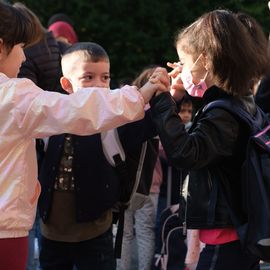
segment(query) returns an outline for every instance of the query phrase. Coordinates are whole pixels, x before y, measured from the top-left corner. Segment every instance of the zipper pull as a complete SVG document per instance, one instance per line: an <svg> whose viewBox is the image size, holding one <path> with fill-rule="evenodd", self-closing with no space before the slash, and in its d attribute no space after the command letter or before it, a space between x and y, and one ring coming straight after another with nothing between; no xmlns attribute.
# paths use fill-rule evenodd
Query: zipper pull
<svg viewBox="0 0 270 270"><path fill-rule="evenodd" d="M158 267L160 261L162 256L161 254L155 254L154 259L155 257L155 266Z"/></svg>
<svg viewBox="0 0 270 270"><path fill-rule="evenodd" d="M183 235L186 236L187 234L187 228L186 221L183 221Z"/></svg>

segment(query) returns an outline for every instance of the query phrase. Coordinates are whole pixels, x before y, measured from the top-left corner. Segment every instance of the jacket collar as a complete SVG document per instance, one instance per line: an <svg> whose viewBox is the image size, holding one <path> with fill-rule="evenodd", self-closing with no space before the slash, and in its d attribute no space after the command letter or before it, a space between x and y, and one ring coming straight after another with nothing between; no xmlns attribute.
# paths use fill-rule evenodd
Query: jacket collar
<svg viewBox="0 0 270 270"><path fill-rule="evenodd" d="M205 93L203 97L204 98L193 98L195 105L196 110L198 110L206 105L211 102L220 99L227 98L231 98L238 102L242 103L246 110L253 114L255 113L256 109L254 98L251 91L249 95L245 96L238 97L236 96L232 96L222 89L216 86L211 86Z"/></svg>

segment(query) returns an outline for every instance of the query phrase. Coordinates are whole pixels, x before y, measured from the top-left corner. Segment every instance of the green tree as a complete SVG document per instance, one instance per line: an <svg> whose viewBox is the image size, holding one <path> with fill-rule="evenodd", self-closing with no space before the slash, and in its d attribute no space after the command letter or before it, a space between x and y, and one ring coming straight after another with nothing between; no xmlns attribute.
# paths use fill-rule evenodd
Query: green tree
<svg viewBox="0 0 270 270"><path fill-rule="evenodd" d="M112 79L117 80L124 78L134 78L146 65L156 64L165 66L167 61L176 61L177 57L174 46L174 38L177 30L190 23L196 18L205 12L221 7L230 9L234 11L243 11L255 17L263 27L266 33L269 31L270 19L270 13L267 6L268 1L258 0L206 0L202 1L196 0L115 0L93 0L89 1L83 0L26 0L22 1L39 16L44 26L47 26L47 20L52 14L60 12L66 13L74 21L74 25L80 41L92 41L101 44L107 51L111 60Z"/></svg>

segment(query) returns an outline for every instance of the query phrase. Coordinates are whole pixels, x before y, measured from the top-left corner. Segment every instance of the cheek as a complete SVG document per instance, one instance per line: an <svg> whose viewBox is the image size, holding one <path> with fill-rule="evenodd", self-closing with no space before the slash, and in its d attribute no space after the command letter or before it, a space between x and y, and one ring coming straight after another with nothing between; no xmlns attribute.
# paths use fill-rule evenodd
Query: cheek
<svg viewBox="0 0 270 270"><path fill-rule="evenodd" d="M77 84L79 87L94 87L94 83L89 81L88 82L84 82L78 81Z"/></svg>
<svg viewBox="0 0 270 270"><path fill-rule="evenodd" d="M201 83L200 82L200 81L202 77L196 72L197 73L193 73L192 76L194 85L195 84Z"/></svg>

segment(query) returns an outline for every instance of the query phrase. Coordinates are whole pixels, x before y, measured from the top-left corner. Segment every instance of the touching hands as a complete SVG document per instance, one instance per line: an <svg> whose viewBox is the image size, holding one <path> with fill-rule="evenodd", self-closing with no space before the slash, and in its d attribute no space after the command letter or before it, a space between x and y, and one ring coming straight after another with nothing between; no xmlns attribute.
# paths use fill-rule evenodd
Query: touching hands
<svg viewBox="0 0 270 270"><path fill-rule="evenodd" d="M139 90L141 93L145 101L147 104L155 93L158 94L162 92L165 92L170 90L170 79L166 69L164 68L158 67L153 73L150 78L148 82L141 88Z"/></svg>
<svg viewBox="0 0 270 270"><path fill-rule="evenodd" d="M180 76L182 69L182 67L179 62L176 62L172 63L168 62L167 65L169 67L173 69L172 71L168 73L171 79L171 85L170 92L172 96L173 96L175 100L180 100L185 94L185 90L181 79Z"/></svg>

